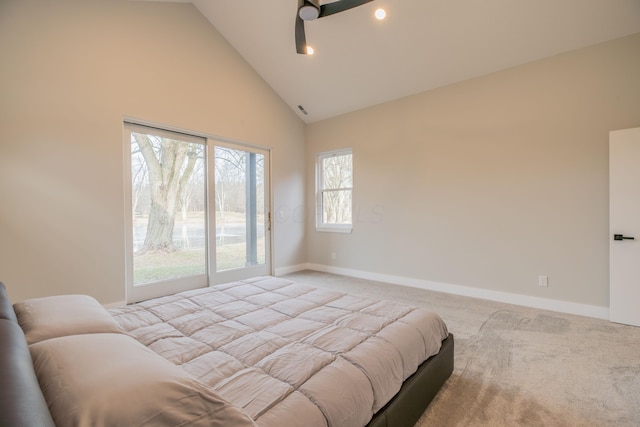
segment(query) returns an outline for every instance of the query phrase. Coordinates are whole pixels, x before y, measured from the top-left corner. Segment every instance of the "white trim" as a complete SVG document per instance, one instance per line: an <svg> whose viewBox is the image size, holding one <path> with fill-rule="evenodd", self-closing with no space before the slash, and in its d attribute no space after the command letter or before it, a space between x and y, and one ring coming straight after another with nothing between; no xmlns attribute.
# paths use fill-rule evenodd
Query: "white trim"
<svg viewBox="0 0 640 427"><path fill-rule="evenodd" d="M299 264L297 265L285 267L277 268L273 271L275 276L280 276L305 270L310 269L310 268L309 264Z"/></svg>
<svg viewBox="0 0 640 427"><path fill-rule="evenodd" d="M352 232L352 224L324 224L316 227L316 231L321 232L326 232L343 233L348 234Z"/></svg>
<svg viewBox="0 0 640 427"><path fill-rule="evenodd" d="M306 269L370 280L434 291L469 297L522 306L594 318L609 320L609 307L597 306L551 299L530 296L459 285L391 275L382 274L325 265L308 263L288 268L281 268L276 271L280 274L286 274Z"/></svg>

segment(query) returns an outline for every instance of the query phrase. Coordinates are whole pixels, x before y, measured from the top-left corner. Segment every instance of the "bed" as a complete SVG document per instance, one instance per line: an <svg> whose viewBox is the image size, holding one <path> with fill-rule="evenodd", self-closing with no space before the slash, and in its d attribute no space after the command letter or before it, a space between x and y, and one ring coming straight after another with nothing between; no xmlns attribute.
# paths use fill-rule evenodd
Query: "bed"
<svg viewBox="0 0 640 427"><path fill-rule="evenodd" d="M453 370L453 337L440 317L424 309L316 288L275 277L261 277L167 296L124 307L106 310L90 297L78 295L42 298L13 305L33 362L32 367L55 425L98 425L307 426L413 426Z"/></svg>

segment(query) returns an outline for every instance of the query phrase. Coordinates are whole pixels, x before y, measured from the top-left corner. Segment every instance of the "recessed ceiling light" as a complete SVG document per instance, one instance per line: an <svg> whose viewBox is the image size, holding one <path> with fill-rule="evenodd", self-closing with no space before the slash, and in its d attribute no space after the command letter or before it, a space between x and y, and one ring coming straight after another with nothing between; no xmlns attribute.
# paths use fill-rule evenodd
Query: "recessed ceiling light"
<svg viewBox="0 0 640 427"><path fill-rule="evenodd" d="M380 8L375 11L375 16L378 20L382 20L385 19L386 15L386 11L384 9Z"/></svg>

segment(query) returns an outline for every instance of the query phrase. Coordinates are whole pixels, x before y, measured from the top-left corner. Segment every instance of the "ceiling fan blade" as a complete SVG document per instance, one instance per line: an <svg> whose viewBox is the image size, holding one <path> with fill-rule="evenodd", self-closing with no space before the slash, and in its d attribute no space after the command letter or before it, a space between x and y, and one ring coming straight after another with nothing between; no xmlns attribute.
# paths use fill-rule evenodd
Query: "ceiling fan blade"
<svg viewBox="0 0 640 427"><path fill-rule="evenodd" d="M341 12L368 3L374 0L341 0L331 3L326 4L320 6L320 11L319 18Z"/></svg>
<svg viewBox="0 0 640 427"><path fill-rule="evenodd" d="M300 16L296 12L295 32L295 36L296 50L298 54L307 54L307 49L304 22Z"/></svg>

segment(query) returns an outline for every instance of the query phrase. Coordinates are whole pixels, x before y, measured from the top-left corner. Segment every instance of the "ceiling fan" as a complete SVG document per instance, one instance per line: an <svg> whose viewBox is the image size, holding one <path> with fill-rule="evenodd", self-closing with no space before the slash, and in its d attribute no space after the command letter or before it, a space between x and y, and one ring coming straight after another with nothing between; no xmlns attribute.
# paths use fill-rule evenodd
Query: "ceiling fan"
<svg viewBox="0 0 640 427"><path fill-rule="evenodd" d="M296 17L295 28L295 35L296 49L298 54L308 54L307 48L304 24L305 21L310 21L337 13L359 6L374 0L341 0L326 4L320 5L318 0L299 0L298 8Z"/></svg>

